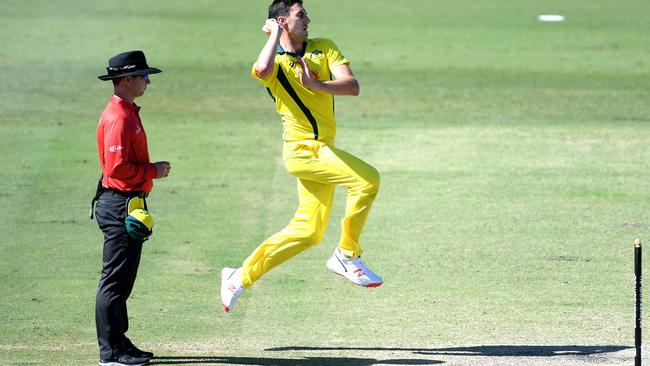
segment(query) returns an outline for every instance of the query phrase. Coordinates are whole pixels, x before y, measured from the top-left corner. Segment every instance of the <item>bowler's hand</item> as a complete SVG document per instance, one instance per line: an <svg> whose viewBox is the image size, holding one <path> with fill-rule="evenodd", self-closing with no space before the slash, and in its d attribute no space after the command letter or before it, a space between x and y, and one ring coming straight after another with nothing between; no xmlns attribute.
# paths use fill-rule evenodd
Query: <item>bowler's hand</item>
<svg viewBox="0 0 650 366"><path fill-rule="evenodd" d="M297 69L298 74L301 82L303 86L309 89L316 90L320 82L316 79L315 79L310 71L306 62L303 57L296 59L301 67L301 68Z"/></svg>
<svg viewBox="0 0 650 366"><path fill-rule="evenodd" d="M271 19L267 19L263 27L262 26L262 31L268 36L270 36L274 31L278 33L280 35L283 29L282 28L276 19L272 18Z"/></svg>
<svg viewBox="0 0 650 366"><path fill-rule="evenodd" d="M154 165L156 166L157 172L156 179L159 179L168 177L171 167L170 163L165 161L161 161L159 162L155 162Z"/></svg>

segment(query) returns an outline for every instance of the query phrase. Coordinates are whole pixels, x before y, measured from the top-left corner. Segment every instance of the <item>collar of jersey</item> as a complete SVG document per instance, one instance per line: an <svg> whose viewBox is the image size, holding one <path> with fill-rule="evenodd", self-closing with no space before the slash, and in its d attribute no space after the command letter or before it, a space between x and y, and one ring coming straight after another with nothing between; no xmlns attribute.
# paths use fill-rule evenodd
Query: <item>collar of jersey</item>
<svg viewBox="0 0 650 366"><path fill-rule="evenodd" d="M287 55L295 57L303 57L305 53L305 51L307 47L307 42L306 40L303 44L302 50L298 52L293 52L285 51L279 42L276 50L277 54L282 55Z"/></svg>
<svg viewBox="0 0 650 366"><path fill-rule="evenodd" d="M129 103L125 101L121 98L115 95L112 95L111 99L115 104L122 105L124 108L132 110L136 112L139 112L140 108L141 107L134 103Z"/></svg>

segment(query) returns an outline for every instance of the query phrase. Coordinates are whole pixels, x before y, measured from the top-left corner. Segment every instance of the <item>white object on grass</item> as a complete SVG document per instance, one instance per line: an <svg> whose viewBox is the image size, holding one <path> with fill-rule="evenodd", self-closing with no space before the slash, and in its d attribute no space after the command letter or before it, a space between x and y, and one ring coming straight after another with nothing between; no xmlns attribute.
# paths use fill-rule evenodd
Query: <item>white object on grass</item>
<svg viewBox="0 0 650 366"><path fill-rule="evenodd" d="M544 22L561 22L565 20L565 17L562 15L538 15L538 20Z"/></svg>

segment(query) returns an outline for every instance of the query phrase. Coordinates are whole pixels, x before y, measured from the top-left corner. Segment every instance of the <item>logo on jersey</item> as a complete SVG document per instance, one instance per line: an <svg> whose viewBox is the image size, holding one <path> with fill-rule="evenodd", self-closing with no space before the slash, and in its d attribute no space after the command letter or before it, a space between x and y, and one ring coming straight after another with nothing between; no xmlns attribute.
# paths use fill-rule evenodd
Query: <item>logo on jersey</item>
<svg viewBox="0 0 650 366"><path fill-rule="evenodd" d="M323 55L323 52L321 50L315 49L310 54L310 58L312 59L316 59Z"/></svg>
<svg viewBox="0 0 650 366"><path fill-rule="evenodd" d="M109 149L110 152L115 152L119 151L123 149L123 146L119 145L113 145L115 146L111 146Z"/></svg>

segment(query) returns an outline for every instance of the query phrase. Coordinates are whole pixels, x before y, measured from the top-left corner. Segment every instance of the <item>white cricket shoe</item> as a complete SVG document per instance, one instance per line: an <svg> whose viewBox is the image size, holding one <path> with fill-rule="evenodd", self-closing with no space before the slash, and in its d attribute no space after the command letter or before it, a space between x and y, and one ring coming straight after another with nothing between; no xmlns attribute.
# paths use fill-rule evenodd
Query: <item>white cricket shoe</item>
<svg viewBox="0 0 650 366"><path fill-rule="evenodd" d="M221 272L221 296L224 312L228 312L233 309L237 300L243 292L244 288L243 288L241 271L238 267L237 269L225 267Z"/></svg>
<svg viewBox="0 0 650 366"><path fill-rule="evenodd" d="M350 258L341 253L338 248L334 252L334 253L327 262L327 268L331 271L344 277L355 284L366 287L377 287L383 285L383 280L366 266L360 258Z"/></svg>

